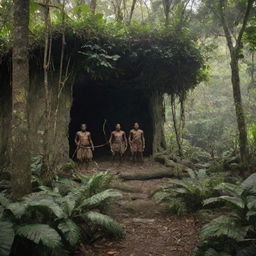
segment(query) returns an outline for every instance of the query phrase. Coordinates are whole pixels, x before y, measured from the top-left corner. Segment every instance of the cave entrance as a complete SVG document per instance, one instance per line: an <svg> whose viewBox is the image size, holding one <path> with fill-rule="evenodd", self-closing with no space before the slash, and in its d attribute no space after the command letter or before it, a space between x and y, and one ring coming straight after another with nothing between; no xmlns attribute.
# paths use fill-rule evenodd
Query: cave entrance
<svg viewBox="0 0 256 256"><path fill-rule="evenodd" d="M104 119L106 119L105 131L108 140L111 132L114 128L116 123L120 123L123 129L128 136L129 131L132 127L134 122L139 122L140 126L144 131L146 143L145 155L152 155L153 127L152 120L149 109L149 98L145 92L145 90L139 89L132 89L127 86L118 87L114 86L98 85L91 83L91 86L77 85L75 86L73 94L73 102L70 113L71 117L69 128L70 157L72 157L76 148L74 141L75 134L80 128L81 123L86 123L88 131L90 131L92 135L92 139L95 145L100 145L106 143L106 139L103 130ZM97 148L94 153L94 157L97 158L104 156L111 156L109 147L107 144L106 146Z"/></svg>

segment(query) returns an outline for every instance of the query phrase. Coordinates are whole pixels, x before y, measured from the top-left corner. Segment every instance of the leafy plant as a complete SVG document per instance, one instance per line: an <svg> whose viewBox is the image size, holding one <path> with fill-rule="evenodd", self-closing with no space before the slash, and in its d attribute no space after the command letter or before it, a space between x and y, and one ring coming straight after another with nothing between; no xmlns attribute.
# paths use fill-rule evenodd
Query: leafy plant
<svg viewBox="0 0 256 256"><path fill-rule="evenodd" d="M0 240L0 249L1 255L8 255L11 253L22 252L24 243L28 249L39 255L66 255L69 253L65 250L70 250L76 246L82 240L91 241L104 235L110 235L119 238L124 237L124 232L118 223L108 216L102 213L103 206L112 200L121 196L117 190L109 189L109 185L113 178L109 173L105 172L89 177L80 174L76 177L76 181L72 180L60 180L55 188L41 187L41 191L30 194L18 202L11 202L2 192L0 195L0 225L1 229ZM58 189L60 185L65 186L65 190Z"/></svg>
<svg viewBox="0 0 256 256"><path fill-rule="evenodd" d="M196 255L216 255L215 253L225 253L228 255L255 255L256 251L256 228L255 224L256 216L256 187L255 183L256 179L256 174L253 174L240 184L237 185L228 183L222 183L215 188L221 193L221 196L211 198L204 200L204 205L214 204L217 202L223 202L226 210L226 214L215 219L214 219L203 227L200 232L200 242L197 249ZM207 252L209 254L203 254Z"/></svg>
<svg viewBox="0 0 256 256"><path fill-rule="evenodd" d="M214 189L215 186L223 182L224 178L223 174L213 175L208 174L205 169L201 169L197 171L188 171L189 176L180 180L171 180L169 185L163 187L160 191L155 194L155 198L157 202L163 203L167 204L171 212L176 214L181 215L188 212L193 212L203 207L203 200L212 196L216 193Z"/></svg>

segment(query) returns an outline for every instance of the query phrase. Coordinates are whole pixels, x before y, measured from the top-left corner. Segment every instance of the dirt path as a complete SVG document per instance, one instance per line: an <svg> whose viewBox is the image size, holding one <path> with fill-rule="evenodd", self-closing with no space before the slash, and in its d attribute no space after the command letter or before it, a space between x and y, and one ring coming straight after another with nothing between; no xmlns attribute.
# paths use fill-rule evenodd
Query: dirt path
<svg viewBox="0 0 256 256"><path fill-rule="evenodd" d="M123 190L123 198L114 205L109 211L109 215L121 223L124 227L126 231L126 238L120 241L108 241L106 240L100 241L89 247L81 248L81 255L92 256L102 256L106 255L127 256L187 256L192 255L192 251L196 243L196 234L198 227L198 222L195 216L191 216L179 217L168 214L164 208L156 204L151 196L152 191L169 180L164 178L144 181L131 180L129 181L118 181L116 186ZM148 160L143 166L126 163L121 167L112 165L108 162L103 162L99 164L99 168L107 169L111 172L116 173L134 173L147 170L151 171L157 169L166 168L159 164Z"/></svg>

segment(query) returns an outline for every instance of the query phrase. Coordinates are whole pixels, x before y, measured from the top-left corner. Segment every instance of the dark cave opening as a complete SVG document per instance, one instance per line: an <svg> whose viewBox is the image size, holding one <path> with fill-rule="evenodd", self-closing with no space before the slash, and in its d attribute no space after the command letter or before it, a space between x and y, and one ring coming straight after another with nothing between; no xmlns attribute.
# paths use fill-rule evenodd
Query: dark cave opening
<svg viewBox="0 0 256 256"><path fill-rule="evenodd" d="M71 158L73 157L76 147L74 140L76 132L80 129L81 123L87 123L87 130L91 132L93 142L95 146L105 144L107 139L109 139L110 133L114 128L116 123L120 123L122 128L126 133L127 137L133 126L134 122L138 122L144 131L146 143L145 154L146 156L152 154L153 128L152 120L149 109L149 98L143 89L134 89L128 86L119 87L101 84L92 83L80 84L75 84L73 95L73 102L70 113L71 117L71 121L69 127L69 141L70 149L69 153ZM96 158L111 155L109 145L95 149L94 156ZM105 135L103 131L104 120L107 120L104 127ZM125 153L129 156L129 150Z"/></svg>

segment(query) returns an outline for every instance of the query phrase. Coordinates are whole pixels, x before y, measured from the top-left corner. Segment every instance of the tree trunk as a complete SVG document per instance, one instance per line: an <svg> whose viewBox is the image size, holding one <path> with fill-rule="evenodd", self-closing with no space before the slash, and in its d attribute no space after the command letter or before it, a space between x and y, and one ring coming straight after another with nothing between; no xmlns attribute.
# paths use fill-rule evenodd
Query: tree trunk
<svg viewBox="0 0 256 256"><path fill-rule="evenodd" d="M133 0L132 3L132 4L129 16L128 25L132 24L131 23L132 18L134 11L137 0Z"/></svg>
<svg viewBox="0 0 256 256"><path fill-rule="evenodd" d="M164 134L164 130L165 112L163 104L163 95L159 92L154 92L151 97L151 103L150 105L151 109L151 113L153 125L153 149L152 147L153 154L155 154L164 150L167 148Z"/></svg>
<svg viewBox="0 0 256 256"><path fill-rule="evenodd" d="M231 64L232 78L231 76L233 91L233 95L235 107L237 123L239 132L239 139L241 162L246 162L248 159L248 149L247 136L247 132L244 114L241 95L240 86L240 79L239 74L238 59L235 53L231 53Z"/></svg>
<svg viewBox="0 0 256 256"><path fill-rule="evenodd" d="M97 0L91 0L90 5L90 9L93 15L94 13L95 15L97 3Z"/></svg>
<svg viewBox="0 0 256 256"><path fill-rule="evenodd" d="M28 44L28 35L29 13L29 0L14 0L14 27L13 36L14 42L12 56L12 116L11 155L12 172L11 177L13 197L17 199L31 192L31 182L30 159L30 153L28 139L28 106L29 74Z"/></svg>
<svg viewBox="0 0 256 256"><path fill-rule="evenodd" d="M179 156L182 157L183 157L182 142L182 128L184 127L182 123L183 122L184 114L183 102L181 108L180 124L178 126L178 123L176 113L176 107L175 96L173 95L171 95L171 108L174 132L175 132L175 136L178 149Z"/></svg>
<svg viewBox="0 0 256 256"><path fill-rule="evenodd" d="M242 105L242 101L240 87L240 82L238 61L239 61L238 57L241 49L242 49L242 38L247 25L251 10L252 10L253 4L256 0L248 0L247 5L243 19L241 28L235 41L234 45L233 40L224 12L226 7L227 2L223 0L219 0L219 12L221 21L225 35L227 43L230 53L231 61L230 66L231 64L231 74L232 72L231 78L233 90L233 95L235 107L238 128L239 134L239 141L241 161L245 163L248 160L249 156L248 146L247 133L245 119Z"/></svg>

